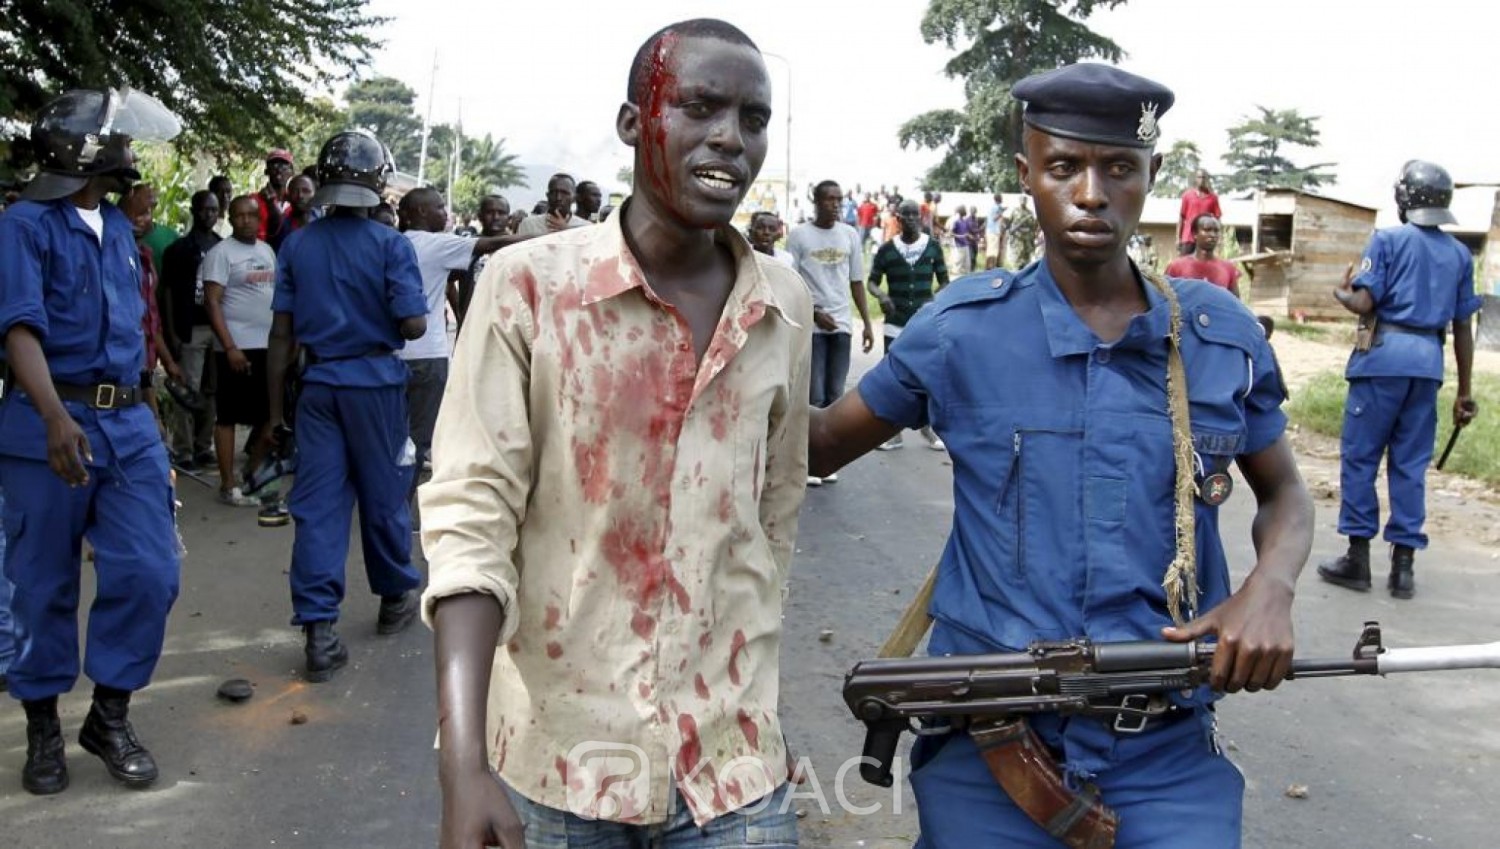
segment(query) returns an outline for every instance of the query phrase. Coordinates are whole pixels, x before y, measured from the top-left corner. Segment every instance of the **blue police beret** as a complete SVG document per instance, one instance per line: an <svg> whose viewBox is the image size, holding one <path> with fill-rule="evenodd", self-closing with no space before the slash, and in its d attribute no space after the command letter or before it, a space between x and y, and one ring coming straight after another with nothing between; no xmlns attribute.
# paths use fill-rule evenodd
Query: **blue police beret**
<svg viewBox="0 0 1500 849"><path fill-rule="evenodd" d="M1176 102L1173 92L1163 85L1108 65L1093 63L1078 63L1027 77L1014 85L1011 96L1025 103L1024 120L1028 125L1051 135L1104 144L1148 148L1154 146L1160 135L1157 121Z"/></svg>

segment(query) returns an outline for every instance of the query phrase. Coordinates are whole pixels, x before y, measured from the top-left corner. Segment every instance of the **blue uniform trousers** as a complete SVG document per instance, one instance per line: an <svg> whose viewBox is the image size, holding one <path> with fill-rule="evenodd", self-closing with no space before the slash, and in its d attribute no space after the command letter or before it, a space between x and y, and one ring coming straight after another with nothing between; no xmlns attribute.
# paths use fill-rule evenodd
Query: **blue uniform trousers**
<svg viewBox="0 0 1500 849"><path fill-rule="evenodd" d="M405 385L372 388L338 387L314 383L305 385L297 407L295 432L299 464L287 506L297 526L290 577L295 625L336 620L345 591L345 572L351 515L357 501L359 507L361 540L367 577L372 591L381 596L397 596L420 585L420 577L410 559L411 521L408 498L414 467L414 452L409 448Z"/></svg>
<svg viewBox="0 0 1500 849"><path fill-rule="evenodd" d="M1425 519L1425 475L1433 453L1437 419L1436 400L1440 382L1434 379L1382 377L1350 379L1341 440L1341 504L1338 527L1339 533L1351 537L1374 538L1380 529L1379 505L1376 494L1376 477L1381 458L1386 457L1390 512L1383 536L1388 543L1419 549L1427 547L1428 537L1422 532Z"/></svg>
<svg viewBox="0 0 1500 849"><path fill-rule="evenodd" d="M79 655L77 611L80 596L82 539L87 536L95 552L96 592L88 619L85 672L94 683L133 692L147 686L160 656L168 615L179 591L180 568L166 449L158 443L146 451L89 470L90 480L84 487L70 488L41 461L0 456L0 486L8 493L3 520L6 539L5 572L13 585L12 610L19 651L8 672L11 693L19 700L38 700L70 691L79 674Z"/></svg>
<svg viewBox="0 0 1500 849"><path fill-rule="evenodd" d="M10 610L11 606L12 586L4 574L3 564L6 547L3 529L4 499L3 489L0 489L0 675L5 675L16 654L17 647L12 616Z"/></svg>
<svg viewBox="0 0 1500 849"><path fill-rule="evenodd" d="M1093 777L1105 803L1120 815L1117 849L1235 849L1241 845L1241 822L1244 782L1239 770L1212 744L1212 722L1206 709L1200 715L1140 736L1121 736L1105 744L1104 757L1113 763ZM972 849L976 847L1006 847L1010 849L1058 849L1062 846L1021 811L997 783L970 736L963 732L919 739L913 758L912 787L917 801L921 834L915 849ZM1055 717L1040 717L1035 724L1045 741L1045 725L1060 722ZM1110 733L1100 726L1101 739Z"/></svg>

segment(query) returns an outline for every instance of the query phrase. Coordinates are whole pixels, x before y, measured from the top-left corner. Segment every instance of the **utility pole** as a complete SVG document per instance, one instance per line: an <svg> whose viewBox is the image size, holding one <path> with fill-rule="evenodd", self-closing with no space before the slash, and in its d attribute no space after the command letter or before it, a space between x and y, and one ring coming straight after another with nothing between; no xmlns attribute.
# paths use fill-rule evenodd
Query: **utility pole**
<svg viewBox="0 0 1500 849"><path fill-rule="evenodd" d="M432 109L435 91L435 84L438 67L438 53L435 48L432 72L430 77L429 94L426 113L424 120L417 175L417 186L425 185L425 168L431 124Z"/></svg>

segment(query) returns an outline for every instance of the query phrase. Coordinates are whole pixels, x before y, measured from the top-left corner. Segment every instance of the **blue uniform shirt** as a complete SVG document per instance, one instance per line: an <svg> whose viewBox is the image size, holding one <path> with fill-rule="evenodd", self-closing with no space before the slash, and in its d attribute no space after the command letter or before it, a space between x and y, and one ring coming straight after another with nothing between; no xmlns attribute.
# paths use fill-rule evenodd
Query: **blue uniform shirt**
<svg viewBox="0 0 1500 849"><path fill-rule="evenodd" d="M399 332L400 320L428 313L415 253L408 239L396 230L365 218L335 216L314 221L291 234L283 243L279 255L273 310L292 314L294 337L319 357L332 360L309 367L303 379L308 382L351 387L403 386L408 378L405 364L394 356L364 356L374 351L398 351L406 344Z"/></svg>
<svg viewBox="0 0 1500 849"><path fill-rule="evenodd" d="M1368 352L1353 352L1346 368L1346 378L1401 377L1443 380L1443 342L1437 334L1454 321L1467 319L1479 309L1482 300L1474 293L1473 259L1469 250L1453 237L1437 228L1425 228L1410 223L1374 232L1352 285L1357 289L1368 289L1375 302L1378 321L1434 331L1432 336L1379 330L1378 323L1376 343Z"/></svg>
<svg viewBox="0 0 1500 849"><path fill-rule="evenodd" d="M967 276L947 288L909 322L885 359L860 382L860 394L877 417L908 429L930 423L946 443L954 464L955 517L940 565L931 611L936 620L929 650L935 654L1023 650L1031 641L1086 636L1097 640L1160 639L1159 628L1171 624L1161 583L1174 552L1174 463L1166 388L1169 306L1153 288L1144 287L1151 309L1133 318L1122 338L1107 346L1077 317L1041 261L1014 275L999 271ZM1284 392L1268 345L1253 316L1230 294L1207 283L1173 280L1183 311L1182 343L1188 382L1194 447L1202 464L1223 470L1238 455L1254 454L1272 445L1285 429ZM1218 532L1217 510L1196 501L1200 613L1222 602L1230 593L1227 563Z"/></svg>
<svg viewBox="0 0 1500 849"><path fill-rule="evenodd" d="M81 218L70 199L41 202L19 201L0 217L0 340L18 325L30 328L39 338L53 380L59 384L90 385L102 383L138 386L145 356L139 252L128 219L107 201L99 204L104 226L102 241ZM88 437L96 466L110 463L114 456L127 457L161 442L151 412L145 405L97 412L80 403L66 402L66 408ZM46 429L29 397L16 390L0 403L0 453L42 461L47 459Z"/></svg>

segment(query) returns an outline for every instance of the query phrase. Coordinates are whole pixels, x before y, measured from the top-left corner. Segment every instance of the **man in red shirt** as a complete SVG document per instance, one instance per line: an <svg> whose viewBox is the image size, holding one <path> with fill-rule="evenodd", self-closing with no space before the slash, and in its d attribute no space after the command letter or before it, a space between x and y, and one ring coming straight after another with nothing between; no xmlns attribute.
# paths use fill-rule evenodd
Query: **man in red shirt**
<svg viewBox="0 0 1500 849"><path fill-rule="evenodd" d="M259 217L257 240L268 242L280 232L283 219L291 210L287 195L288 183L295 169L292 155L288 150L278 148L268 152L265 162L266 186L255 196Z"/></svg>
<svg viewBox="0 0 1500 849"><path fill-rule="evenodd" d="M1195 186L1185 191L1181 197L1178 231L1178 240L1179 254L1184 256L1194 252L1194 243L1192 226L1199 216L1206 214L1213 215L1216 219L1223 218L1217 195L1212 191L1207 170L1199 169L1195 174Z"/></svg>
<svg viewBox="0 0 1500 849"><path fill-rule="evenodd" d="M1192 256L1180 256L1167 265L1166 272L1167 277L1204 280L1225 289L1239 298L1237 282L1241 273L1235 264L1214 256L1221 237L1221 226L1219 220L1211 214L1201 214L1193 220L1191 233L1195 247Z"/></svg>
<svg viewBox="0 0 1500 849"><path fill-rule="evenodd" d="M857 218L861 239L861 244L867 244L871 239L871 231L876 227L879 210L868 192L857 209Z"/></svg>

